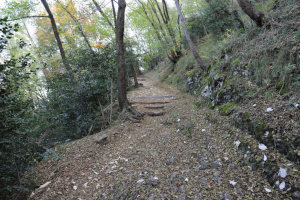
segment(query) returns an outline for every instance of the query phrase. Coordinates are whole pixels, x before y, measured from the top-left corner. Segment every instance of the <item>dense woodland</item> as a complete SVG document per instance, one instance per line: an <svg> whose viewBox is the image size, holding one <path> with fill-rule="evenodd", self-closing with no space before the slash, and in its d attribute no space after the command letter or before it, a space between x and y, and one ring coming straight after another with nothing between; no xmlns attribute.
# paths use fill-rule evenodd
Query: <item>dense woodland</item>
<svg viewBox="0 0 300 200"><path fill-rule="evenodd" d="M167 0L87 0L6 0L1 2L0 21L0 170L1 177L0 186L0 198L23 199L37 186L28 177L24 180L23 175L50 154L53 146L93 134L111 126L116 119L131 120L139 120L144 115L133 108L127 98L127 91L140 86L136 77L145 71L158 69L161 74L161 79L193 95L207 97L207 101L201 102L212 109L217 108L226 113L231 105L262 94L269 95L276 94L299 93L300 87L299 49L300 33L299 25L300 7L298 0ZM299 153L288 157L295 162L299 162Z"/></svg>

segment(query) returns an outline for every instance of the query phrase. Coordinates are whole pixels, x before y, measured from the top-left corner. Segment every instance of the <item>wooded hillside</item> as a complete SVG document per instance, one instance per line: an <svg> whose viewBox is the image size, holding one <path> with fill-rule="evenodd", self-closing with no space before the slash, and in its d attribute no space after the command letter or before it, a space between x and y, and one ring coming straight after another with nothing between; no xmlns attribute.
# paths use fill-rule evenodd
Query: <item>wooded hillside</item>
<svg viewBox="0 0 300 200"><path fill-rule="evenodd" d="M127 92L142 85L137 77L148 71L154 70L158 72L161 81L175 86L183 92L189 93L198 99L196 105L216 110L223 116L231 116L233 125L247 132L259 141L270 146L296 165L299 166L299 136L300 47L300 3L296 0L153 0L18 0L1 0L0 21L0 175L0 199L26 199L33 189L38 187L30 173L38 163L46 159L56 145L65 143L97 133L114 125L117 120L141 121L146 113L139 110L128 100ZM254 109L269 105L270 101L274 104L268 108L281 111L268 117ZM299 190L299 185L291 185L290 194ZM272 169L268 176L273 176L276 170ZM266 131L272 133L267 137L263 137Z"/></svg>

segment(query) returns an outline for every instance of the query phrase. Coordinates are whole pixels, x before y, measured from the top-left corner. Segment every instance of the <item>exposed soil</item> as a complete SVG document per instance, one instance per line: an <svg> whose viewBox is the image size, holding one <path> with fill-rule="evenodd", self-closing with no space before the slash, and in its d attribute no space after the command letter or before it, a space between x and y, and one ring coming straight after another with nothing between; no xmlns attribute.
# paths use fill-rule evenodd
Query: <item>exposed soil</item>
<svg viewBox="0 0 300 200"><path fill-rule="evenodd" d="M163 113L156 116L150 116L146 115L140 123L124 122L118 122L108 130L62 145L56 146L55 153L46 160L39 163L35 170L35 177L41 185L46 184L32 193L31 198L36 200L49 199L177 199L286 199L292 196L294 192L291 186L299 188L299 166L286 159L282 154L268 149L264 151L260 150L258 141L252 137L231 125L229 117L221 117L217 112L204 108L197 108L194 103L195 99L187 94L183 94L170 86L157 82L154 74L150 73L138 80L144 85L129 93L129 98L138 111L149 113ZM279 189L279 185L271 185L262 167L253 170L247 161L247 154L238 148L234 141L239 141L256 150L254 160L263 160L265 155L269 161L275 160L278 166L287 169L287 177L283 178L278 177L279 184L283 181L287 183L283 189ZM102 144L96 143L95 138L105 134L108 136L108 141Z"/></svg>

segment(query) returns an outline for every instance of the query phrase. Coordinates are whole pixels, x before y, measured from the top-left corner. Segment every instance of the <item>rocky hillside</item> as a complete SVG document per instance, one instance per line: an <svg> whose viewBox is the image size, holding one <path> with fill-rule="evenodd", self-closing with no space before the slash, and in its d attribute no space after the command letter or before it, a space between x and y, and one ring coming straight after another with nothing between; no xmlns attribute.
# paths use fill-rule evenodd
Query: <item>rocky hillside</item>
<svg viewBox="0 0 300 200"><path fill-rule="evenodd" d="M202 72L193 60L192 54L188 52L174 65L162 61L157 69L160 73L161 80L174 85L182 91L189 93L198 98L197 107L206 107L217 112L229 120L232 126L249 135L249 138L255 139L260 144L259 148L251 146L249 141L237 140L235 144L244 155L246 164L253 170L262 170L272 187L285 192L299 191L299 183L284 182L278 171L287 168L282 168L282 161L287 160L286 165L299 167L300 157L300 68L299 64L300 56L299 42L300 38L299 19L299 4L286 4L269 14L268 20L275 18L282 23L259 28L254 28L244 33L234 33L217 41L209 36L203 37L198 46L199 53L205 58L209 68L208 72ZM260 152L266 149L274 153L274 158ZM217 122L217 119L211 117L209 111L206 118L212 122Z"/></svg>

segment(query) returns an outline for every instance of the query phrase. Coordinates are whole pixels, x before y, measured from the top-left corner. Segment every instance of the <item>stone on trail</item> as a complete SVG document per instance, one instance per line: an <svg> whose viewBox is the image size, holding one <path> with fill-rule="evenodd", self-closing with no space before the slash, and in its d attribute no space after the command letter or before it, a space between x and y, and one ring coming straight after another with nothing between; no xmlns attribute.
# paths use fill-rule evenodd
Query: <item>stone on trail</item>
<svg viewBox="0 0 300 200"><path fill-rule="evenodd" d="M300 191L296 191L293 193L293 197L297 199L300 199Z"/></svg>
<svg viewBox="0 0 300 200"><path fill-rule="evenodd" d="M38 189L42 189L48 186L51 182L52 181L49 181L39 187Z"/></svg>
<svg viewBox="0 0 300 200"><path fill-rule="evenodd" d="M267 161L267 156L265 155L264 154L263 159L264 162Z"/></svg>
<svg viewBox="0 0 300 200"><path fill-rule="evenodd" d="M218 159L211 164L211 168L215 168L214 169L218 168L222 166L222 164L220 160L221 159Z"/></svg>
<svg viewBox="0 0 300 200"><path fill-rule="evenodd" d="M202 186L207 186L208 184L208 179L206 177L202 177L200 180Z"/></svg>
<svg viewBox="0 0 300 200"><path fill-rule="evenodd" d="M94 138L94 141L98 144L107 144L108 142L108 137L105 133L104 135L98 136Z"/></svg>
<svg viewBox="0 0 300 200"><path fill-rule="evenodd" d="M180 192L180 196L179 194L178 200L185 200L186 198L186 196L185 192L186 194L185 187L183 186L184 185L180 186L179 190Z"/></svg>
<svg viewBox="0 0 300 200"><path fill-rule="evenodd" d="M166 165L173 165L175 162L175 158L176 157L172 156L168 159L167 158Z"/></svg>
<svg viewBox="0 0 300 200"><path fill-rule="evenodd" d="M229 194L225 193L225 194L220 195L220 200L231 200L232 198Z"/></svg>
<svg viewBox="0 0 300 200"><path fill-rule="evenodd" d="M199 191L194 197L194 200L201 200L202 199L202 195Z"/></svg>
<svg viewBox="0 0 300 200"><path fill-rule="evenodd" d="M144 179L140 179L136 182L139 184L139 183L143 183L144 181Z"/></svg>
<svg viewBox="0 0 300 200"><path fill-rule="evenodd" d="M235 143L233 144L235 144L238 148L241 142L238 140L233 142Z"/></svg>
<svg viewBox="0 0 300 200"><path fill-rule="evenodd" d="M263 151L267 149L267 147L263 144L259 144L259 149Z"/></svg>
<svg viewBox="0 0 300 200"><path fill-rule="evenodd" d="M284 189L286 185L284 181L279 185L279 189L282 190Z"/></svg>
<svg viewBox="0 0 300 200"><path fill-rule="evenodd" d="M271 193L273 191L271 189L267 188L265 188L265 190L267 193Z"/></svg>
<svg viewBox="0 0 300 200"><path fill-rule="evenodd" d="M278 177L279 176L283 178L285 178L287 175L287 169L285 168L280 168L278 173Z"/></svg>
<svg viewBox="0 0 300 200"><path fill-rule="evenodd" d="M155 200L156 196L153 194L151 194L148 199L149 200Z"/></svg>
<svg viewBox="0 0 300 200"><path fill-rule="evenodd" d="M234 186L238 183L234 181L229 181L230 184Z"/></svg>
<svg viewBox="0 0 300 200"><path fill-rule="evenodd" d="M147 179L146 184L152 186L157 186L158 184L158 177L155 177L151 176L151 177Z"/></svg>

